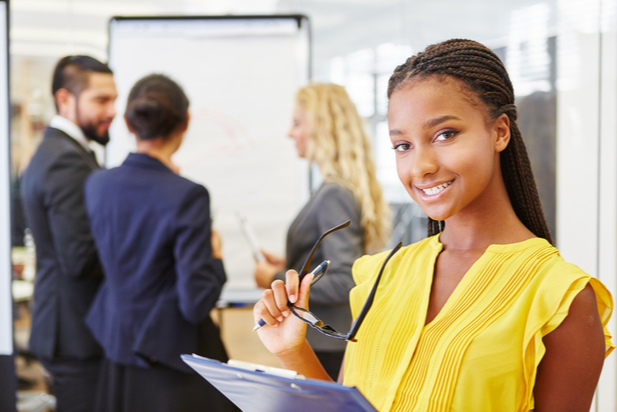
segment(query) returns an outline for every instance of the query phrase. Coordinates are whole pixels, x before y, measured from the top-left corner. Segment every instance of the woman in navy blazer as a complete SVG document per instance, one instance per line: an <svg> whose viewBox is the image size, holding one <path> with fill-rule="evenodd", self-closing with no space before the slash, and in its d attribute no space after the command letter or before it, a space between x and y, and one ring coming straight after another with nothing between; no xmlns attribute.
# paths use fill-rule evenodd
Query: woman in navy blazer
<svg viewBox="0 0 617 412"><path fill-rule="evenodd" d="M234 406L216 390L181 361L180 354L195 353L226 362L227 357L219 332L209 315L219 297L226 277L221 258L220 238L211 229L208 191L202 186L177 175L170 158L179 147L189 122L187 98L180 86L164 75L150 75L138 81L130 92L125 117L128 128L137 136L137 153L131 153L120 167L93 174L86 183L86 204L93 234L105 274L105 280L98 293L87 317L87 323L97 340L104 349L106 358L98 393L97 410L106 412L139 411L157 411L234 410Z"/></svg>

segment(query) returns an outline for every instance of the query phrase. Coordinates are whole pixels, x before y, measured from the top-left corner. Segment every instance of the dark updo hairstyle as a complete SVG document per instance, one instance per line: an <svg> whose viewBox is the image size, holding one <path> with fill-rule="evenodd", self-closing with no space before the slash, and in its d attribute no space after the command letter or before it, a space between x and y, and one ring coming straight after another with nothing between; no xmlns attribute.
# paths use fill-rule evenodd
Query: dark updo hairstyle
<svg viewBox="0 0 617 412"><path fill-rule="evenodd" d="M189 102L182 88L174 81L162 74L151 74L138 81L131 90L128 99L125 117L129 127L133 130L140 140L146 140L161 137L165 139L169 137L173 131L186 122L187 118Z"/></svg>
<svg viewBox="0 0 617 412"><path fill-rule="evenodd" d="M508 146L500 154L501 169L505 185L512 205L517 216L527 228L537 236L553 242L544 216L526 148L516 122L517 112L514 102L514 94L513 87L503 63L490 49L475 41L460 39L453 39L426 47L425 51L409 58L404 64L397 67L389 80L388 99L399 86L412 79L422 79L432 76L450 76L460 80L486 105L488 115L493 121L503 114L507 115L510 121L510 132L511 136ZM440 233L445 227L445 222L429 219L428 236Z"/></svg>

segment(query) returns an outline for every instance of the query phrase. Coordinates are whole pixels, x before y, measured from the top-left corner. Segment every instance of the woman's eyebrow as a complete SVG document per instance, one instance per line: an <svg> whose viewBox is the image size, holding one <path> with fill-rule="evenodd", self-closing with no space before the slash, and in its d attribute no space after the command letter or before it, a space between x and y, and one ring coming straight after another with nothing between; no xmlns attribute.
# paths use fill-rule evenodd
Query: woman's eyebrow
<svg viewBox="0 0 617 412"><path fill-rule="evenodd" d="M424 124L424 128L426 129L434 127L446 121L451 120L461 120L460 118L452 115L446 115L442 116L427 120ZM395 129L390 129L389 134L391 136L399 136L405 134L401 129L393 128Z"/></svg>
<svg viewBox="0 0 617 412"><path fill-rule="evenodd" d="M424 127L425 128L429 128L434 127L448 120L461 120L461 119L455 116L451 115L445 115L443 116L437 117L429 120L425 122Z"/></svg>

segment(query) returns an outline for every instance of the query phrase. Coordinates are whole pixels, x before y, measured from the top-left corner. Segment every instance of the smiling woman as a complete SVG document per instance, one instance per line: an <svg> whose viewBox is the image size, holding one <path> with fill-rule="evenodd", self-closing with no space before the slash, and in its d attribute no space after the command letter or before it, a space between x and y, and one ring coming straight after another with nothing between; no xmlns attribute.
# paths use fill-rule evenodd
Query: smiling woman
<svg viewBox="0 0 617 412"><path fill-rule="evenodd" d="M499 204L502 211L510 208L499 166L500 153L506 148L510 138L508 116L502 115L487 128L487 115L476 108L480 103L476 97L463 92L463 82L453 78L411 81L391 96L389 118L393 146L396 152L396 159L399 178L410 195L434 221L443 221L452 216L455 220L467 220L469 213L477 213L473 206L483 204L491 208Z"/></svg>
<svg viewBox="0 0 617 412"><path fill-rule="evenodd" d="M373 304L353 342L347 345L344 366L344 385L357 386L379 411L438 411L461 410L538 411L553 410L588 411L605 357L614 347L606 328L614 302L604 285L575 266L564 261L552 242L543 216L526 149L517 126L512 85L501 61L489 48L471 40L452 40L433 45L398 67L389 82L389 126L399 178L409 194L431 219L429 238L401 249L390 261L383 273ZM273 283L273 291L255 306L255 317L272 320L258 331L262 340L286 367L315 378L328 379L303 337L305 326L292 317L285 317L287 299L304 308L309 292L309 281L302 281L299 294L294 272L288 273L288 285ZM356 286L350 293L352 316L357 318L367 298L387 252L359 259L352 268Z"/></svg>

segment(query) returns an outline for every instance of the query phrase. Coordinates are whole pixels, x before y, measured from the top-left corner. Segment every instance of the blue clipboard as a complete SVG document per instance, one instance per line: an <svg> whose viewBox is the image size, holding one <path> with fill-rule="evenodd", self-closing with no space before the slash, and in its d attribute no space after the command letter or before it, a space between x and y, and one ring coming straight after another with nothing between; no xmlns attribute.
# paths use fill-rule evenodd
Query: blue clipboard
<svg viewBox="0 0 617 412"><path fill-rule="evenodd" d="M197 372L222 393L244 412L287 412L291 411L298 412L378 412L356 387L347 387L336 383L304 378L292 371L269 367L254 368L262 365L247 364L249 368L230 365L222 362L194 355L181 355L183 361Z"/></svg>

